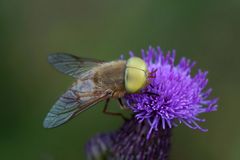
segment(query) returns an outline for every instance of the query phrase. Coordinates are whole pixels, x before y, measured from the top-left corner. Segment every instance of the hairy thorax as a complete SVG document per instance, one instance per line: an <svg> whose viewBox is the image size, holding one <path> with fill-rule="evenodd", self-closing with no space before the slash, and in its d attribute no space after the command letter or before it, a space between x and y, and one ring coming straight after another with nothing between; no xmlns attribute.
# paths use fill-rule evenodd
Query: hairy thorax
<svg viewBox="0 0 240 160"><path fill-rule="evenodd" d="M98 86L107 90L111 90L113 92L112 94L113 98L116 98L121 97L125 94L124 77L126 66L126 61L120 60L118 61L114 61L106 63L103 64L95 69L94 80L94 81Z"/></svg>

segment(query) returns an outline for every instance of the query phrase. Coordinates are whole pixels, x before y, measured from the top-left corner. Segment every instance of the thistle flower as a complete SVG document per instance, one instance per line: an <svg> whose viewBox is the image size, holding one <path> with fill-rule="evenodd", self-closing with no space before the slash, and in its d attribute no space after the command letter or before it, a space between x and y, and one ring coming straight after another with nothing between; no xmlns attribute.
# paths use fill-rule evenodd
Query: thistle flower
<svg viewBox="0 0 240 160"><path fill-rule="evenodd" d="M129 94L125 95L124 100L127 106L133 113L131 120L125 122L121 129L113 133L105 134L101 138L101 143L96 142L99 136L92 139L88 145L89 146L97 148L98 152L94 153L101 153L105 155L106 159L129 160L134 159L151 159L167 160L170 146L170 134L171 128L181 123L193 129L197 129L204 132L208 130L198 126L199 121L204 123L205 119L199 118L199 114L218 110L217 109L217 99L208 99L212 89L205 89L208 82L206 77L208 72L199 70L193 77L191 74L191 70L196 63L184 58L180 59L179 63L175 65L174 63L175 57L175 51L169 52L164 56L162 51L159 47L158 49L151 48L147 51L142 50L142 58L147 63L149 72L156 71L154 78L151 79L148 85L137 94ZM106 146L104 150L99 147L102 142ZM92 149L87 149L89 155L93 154ZM129 55L133 56L134 55L131 51Z"/></svg>
<svg viewBox="0 0 240 160"><path fill-rule="evenodd" d="M164 129L167 127L171 128L178 125L178 123L183 123L187 126L193 129L197 129L201 131L208 131L199 126L197 122L204 122L205 119L198 118L199 113L210 112L217 110L217 104L216 106L217 99L208 99L212 89L205 90L208 80L206 79L207 73L200 70L198 72L195 76L191 76L191 70L195 63L183 57L178 64L174 65L175 55L175 51L171 52L173 53L168 52L165 57L160 48L154 49L150 47L146 54L144 50L142 50L142 58L147 62L149 71L157 70L155 74L155 78L151 79L151 81L149 85L141 91L142 94L129 94L125 96L125 100L128 105L127 106L132 110L134 114L136 119L140 122L146 121L151 126L149 130L147 138L148 138L153 130L157 131L160 125ZM145 93L154 93L152 94L144 94Z"/></svg>
<svg viewBox="0 0 240 160"><path fill-rule="evenodd" d="M89 141L86 146L87 159L90 160L167 160L169 152L170 144L170 137L171 133L169 128L164 130L160 128L158 132L154 132L147 140L146 137L150 126L144 122L139 124L134 117L129 120L125 122L121 128L117 131L113 133L98 134Z"/></svg>
<svg viewBox="0 0 240 160"><path fill-rule="evenodd" d="M167 160L168 158L169 151L170 145L170 129L165 129L159 128L159 132L155 132L148 138L150 139L146 139L147 133L149 129L150 126L145 122L141 123L138 123L136 119L132 118L131 120L125 122L121 129L118 131L116 133L113 140L113 144L109 150L110 150L111 155L109 155L110 159L117 160Z"/></svg>
<svg viewBox="0 0 240 160"><path fill-rule="evenodd" d="M113 144L113 140L114 134L112 133L101 133L96 135L92 138L90 139L86 145L85 150L86 148L86 156L88 160L102 160L107 159L107 158L109 155L109 151Z"/></svg>

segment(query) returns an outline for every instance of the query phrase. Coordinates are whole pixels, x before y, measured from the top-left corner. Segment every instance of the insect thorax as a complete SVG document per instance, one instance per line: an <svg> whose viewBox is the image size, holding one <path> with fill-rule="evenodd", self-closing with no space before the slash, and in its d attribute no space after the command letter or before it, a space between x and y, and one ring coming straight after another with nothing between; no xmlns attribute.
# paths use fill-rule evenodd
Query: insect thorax
<svg viewBox="0 0 240 160"><path fill-rule="evenodd" d="M120 61L114 61L106 63L101 66L96 68L94 78L94 82L99 86L106 89L110 89L115 92L121 92L125 91L124 81L124 77L126 66L126 61L118 60Z"/></svg>

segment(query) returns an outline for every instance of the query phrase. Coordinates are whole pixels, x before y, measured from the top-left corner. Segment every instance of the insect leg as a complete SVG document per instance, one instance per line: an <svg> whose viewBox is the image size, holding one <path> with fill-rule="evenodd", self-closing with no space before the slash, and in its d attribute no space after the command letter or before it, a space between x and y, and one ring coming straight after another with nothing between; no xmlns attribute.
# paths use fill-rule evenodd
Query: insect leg
<svg viewBox="0 0 240 160"><path fill-rule="evenodd" d="M157 72L157 68L151 72L148 73L148 78L156 78L155 72L156 73Z"/></svg>
<svg viewBox="0 0 240 160"><path fill-rule="evenodd" d="M155 96L161 96L159 94L151 92L145 91L147 92L143 92L135 93L136 94L145 94Z"/></svg>
<svg viewBox="0 0 240 160"><path fill-rule="evenodd" d="M151 92L144 92L140 94L146 94L155 96L159 96L159 94Z"/></svg>
<svg viewBox="0 0 240 160"><path fill-rule="evenodd" d="M126 105L124 104L123 103L122 99L120 98L118 98L118 102L120 106L121 109L128 109Z"/></svg>
<svg viewBox="0 0 240 160"><path fill-rule="evenodd" d="M128 120L127 119L122 113L118 113L112 112L107 111L107 108L110 100L109 97L106 101L103 111L104 114L116 116L121 116L124 120Z"/></svg>

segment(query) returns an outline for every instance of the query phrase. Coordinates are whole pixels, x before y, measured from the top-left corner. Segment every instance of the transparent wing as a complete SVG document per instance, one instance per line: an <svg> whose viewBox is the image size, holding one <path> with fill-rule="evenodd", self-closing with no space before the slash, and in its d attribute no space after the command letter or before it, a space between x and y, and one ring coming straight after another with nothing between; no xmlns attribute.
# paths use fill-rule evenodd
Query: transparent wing
<svg viewBox="0 0 240 160"><path fill-rule="evenodd" d="M45 119L43 124L44 128L53 128L65 123L83 111L89 108L100 101L108 98L109 94L108 95L106 91L93 91L95 90L85 91L91 89L91 83L89 79L88 82L83 83L85 84L84 88L81 89L83 90L79 90L79 87L83 87L82 84L77 84L75 85L61 96L53 106L50 110Z"/></svg>
<svg viewBox="0 0 240 160"><path fill-rule="evenodd" d="M55 53L49 55L48 58L49 63L53 65L55 68L61 72L62 72L75 78L80 78L82 74L83 74L95 67L105 62L102 61L93 59L86 58L82 58L66 53Z"/></svg>

